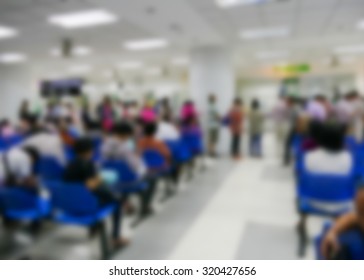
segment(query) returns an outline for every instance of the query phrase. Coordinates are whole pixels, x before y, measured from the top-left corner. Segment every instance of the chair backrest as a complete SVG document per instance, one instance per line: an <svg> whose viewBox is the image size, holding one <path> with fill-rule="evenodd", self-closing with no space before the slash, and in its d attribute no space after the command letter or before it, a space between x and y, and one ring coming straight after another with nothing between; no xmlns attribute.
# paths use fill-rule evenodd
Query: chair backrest
<svg viewBox="0 0 364 280"><path fill-rule="evenodd" d="M187 145L181 141L166 141L166 144L170 150L172 154L174 159L178 161L186 161L190 159L191 157L191 153Z"/></svg>
<svg viewBox="0 0 364 280"><path fill-rule="evenodd" d="M108 160L103 162L102 165L103 168L106 169L114 170L118 174L119 180L120 182L125 183L129 183L134 182L138 179L138 175L136 173L125 160L120 159L116 160L117 159L113 160Z"/></svg>
<svg viewBox="0 0 364 280"><path fill-rule="evenodd" d="M54 182L46 182L49 184L48 189L50 190L53 209L56 211L60 211L73 216L78 216L91 215L96 213L99 208L99 204L97 199L87 188L87 187L81 184L77 184L62 182Z"/></svg>
<svg viewBox="0 0 364 280"><path fill-rule="evenodd" d="M143 153L143 158L147 165L149 169L157 169L165 167L167 164L165 159L161 153L159 151L155 150L145 150Z"/></svg>
<svg viewBox="0 0 364 280"><path fill-rule="evenodd" d="M182 140L187 147L189 147L190 151L195 154L204 152L203 151L203 140L201 135L193 133L183 133L182 138Z"/></svg>
<svg viewBox="0 0 364 280"><path fill-rule="evenodd" d="M319 201L336 203L349 201L354 199L355 191L355 178L352 174L346 175L342 175L316 174L310 173L306 171L300 174L299 187L298 191L300 196L306 198Z"/></svg>
<svg viewBox="0 0 364 280"><path fill-rule="evenodd" d="M3 187L1 193L1 200L2 206L4 210L17 210L17 211L34 209L37 206L39 198L38 194L29 191L14 187Z"/></svg>
<svg viewBox="0 0 364 280"><path fill-rule="evenodd" d="M39 161L36 168L38 174L43 178L50 178L54 180L62 178L62 177L64 173L64 167L58 162L56 158L48 156L42 156Z"/></svg>

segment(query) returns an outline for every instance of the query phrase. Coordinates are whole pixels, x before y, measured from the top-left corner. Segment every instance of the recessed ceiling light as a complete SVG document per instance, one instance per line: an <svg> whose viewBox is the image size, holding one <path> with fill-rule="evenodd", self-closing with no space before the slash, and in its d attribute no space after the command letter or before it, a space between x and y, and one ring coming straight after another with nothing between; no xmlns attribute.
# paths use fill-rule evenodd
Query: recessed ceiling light
<svg viewBox="0 0 364 280"><path fill-rule="evenodd" d="M78 56L86 56L92 53L92 50L89 48L85 46L76 46L73 50L73 52L72 50L73 55Z"/></svg>
<svg viewBox="0 0 364 280"><path fill-rule="evenodd" d="M68 14L54 15L49 17L49 22L60 27L68 29L82 28L91 27L99 25L104 25L113 23L117 21L117 17L107 11L103 10L87 10L89 11L84 11L69 13Z"/></svg>
<svg viewBox="0 0 364 280"><path fill-rule="evenodd" d="M346 46L340 46L334 49L333 52L339 54L348 54L363 53L364 51L364 45L348 45Z"/></svg>
<svg viewBox="0 0 364 280"><path fill-rule="evenodd" d="M271 1L269 0L216 0L216 3L219 7L224 8L229 8L240 5L251 5L265 3Z"/></svg>
<svg viewBox="0 0 364 280"><path fill-rule="evenodd" d="M0 54L0 63L7 64L13 64L23 62L27 59L26 55L19 53L3 53L5 54Z"/></svg>
<svg viewBox="0 0 364 280"><path fill-rule="evenodd" d="M256 54L256 57L259 59L263 59L261 60L268 59L273 59L286 57L290 54L289 53L288 51L267 51L265 52L260 52Z"/></svg>
<svg viewBox="0 0 364 280"><path fill-rule="evenodd" d="M164 48L168 46L168 41L164 39L160 39L156 38L158 39L147 39L143 40L131 41L124 43L124 47L129 50L137 51L140 50L144 50L155 49Z"/></svg>
<svg viewBox="0 0 364 280"><path fill-rule="evenodd" d="M0 26L0 39L3 39L13 37L17 35L18 33L16 29L15 31L15 29L3 26Z"/></svg>
<svg viewBox="0 0 364 280"><path fill-rule="evenodd" d="M289 35L291 30L287 27L270 27L272 28L255 29L249 30L245 30L240 33L241 38L248 40L260 39L278 37L285 37Z"/></svg>
<svg viewBox="0 0 364 280"><path fill-rule="evenodd" d="M118 65L118 66L120 69L129 70L138 69L142 67L143 65L143 63L138 61L129 61L127 62L123 62Z"/></svg>
<svg viewBox="0 0 364 280"><path fill-rule="evenodd" d="M179 66L183 66L188 64L189 63L189 59L185 57L177 57L173 59L172 59L171 63L174 65Z"/></svg>

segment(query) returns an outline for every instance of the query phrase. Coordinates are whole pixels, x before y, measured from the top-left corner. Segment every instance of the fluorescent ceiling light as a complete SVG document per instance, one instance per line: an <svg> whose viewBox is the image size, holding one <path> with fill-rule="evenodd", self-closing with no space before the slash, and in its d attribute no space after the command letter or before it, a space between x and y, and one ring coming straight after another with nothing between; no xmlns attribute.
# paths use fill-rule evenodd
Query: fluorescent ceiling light
<svg viewBox="0 0 364 280"><path fill-rule="evenodd" d="M271 0L216 0L216 3L219 7L224 8L229 8L240 5L251 5L265 3Z"/></svg>
<svg viewBox="0 0 364 280"><path fill-rule="evenodd" d="M172 59L171 63L174 65L179 66L181 66L188 65L189 61L189 59L185 57L179 57Z"/></svg>
<svg viewBox="0 0 364 280"><path fill-rule="evenodd" d="M260 52L256 54L256 56L258 59L262 59L262 60L266 59L270 59L283 58L288 56L289 54L289 52L287 51L269 51L265 52Z"/></svg>
<svg viewBox="0 0 364 280"><path fill-rule="evenodd" d="M278 37L285 37L289 35L291 30L287 27L272 27L270 28L246 30L245 30L240 33L241 38L248 40L260 39Z"/></svg>
<svg viewBox="0 0 364 280"><path fill-rule="evenodd" d="M113 23L117 21L117 17L107 11L103 10L89 10L87 11L75 12L66 14L56 15L50 16L48 20L52 24L68 29L82 28L91 27L99 25L104 25Z"/></svg>
<svg viewBox="0 0 364 280"><path fill-rule="evenodd" d="M74 65L69 68L69 72L73 74L85 74L90 72L91 70L91 66L89 65Z"/></svg>
<svg viewBox="0 0 364 280"><path fill-rule="evenodd" d="M76 46L73 50L73 55L78 56L86 56L92 53L92 50L90 48L83 46Z"/></svg>
<svg viewBox="0 0 364 280"><path fill-rule="evenodd" d="M126 49L135 51L142 50L155 49L167 47L169 43L164 39L160 39L156 38L158 39L147 39L143 40L131 41L125 43L124 46Z"/></svg>
<svg viewBox="0 0 364 280"><path fill-rule="evenodd" d="M26 55L19 53L3 53L5 54L0 54L0 63L7 64L13 64L22 62L26 60L27 59Z"/></svg>
<svg viewBox="0 0 364 280"><path fill-rule="evenodd" d="M17 30L7 27L3 26L0 26L0 39L3 39L13 37L17 35L18 34Z"/></svg>
<svg viewBox="0 0 364 280"><path fill-rule="evenodd" d="M118 67L125 70L129 70L138 69L142 67L144 65L141 62L137 61L130 61L128 62L123 62L118 65Z"/></svg>
<svg viewBox="0 0 364 280"><path fill-rule="evenodd" d="M340 46L334 49L333 52L337 54L348 54L363 53L364 51L364 45L349 45L347 46Z"/></svg>

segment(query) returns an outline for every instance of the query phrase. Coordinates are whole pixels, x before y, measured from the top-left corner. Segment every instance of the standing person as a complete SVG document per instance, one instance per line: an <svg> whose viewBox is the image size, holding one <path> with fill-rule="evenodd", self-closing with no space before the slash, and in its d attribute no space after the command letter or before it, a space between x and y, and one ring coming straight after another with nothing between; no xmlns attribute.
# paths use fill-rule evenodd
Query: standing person
<svg viewBox="0 0 364 280"><path fill-rule="evenodd" d="M173 111L170 104L170 100L167 98L163 98L160 102L159 113L159 117L163 119L164 118L174 120Z"/></svg>
<svg viewBox="0 0 364 280"><path fill-rule="evenodd" d="M29 106L29 101L27 100L23 100L20 107L19 111L18 116L20 120L28 119L28 118L31 114Z"/></svg>
<svg viewBox="0 0 364 280"><path fill-rule="evenodd" d="M300 106L297 101L296 98L292 97L288 97L287 99L289 127L289 131L286 138L284 145L284 147L283 164L287 166L290 164L291 160L291 146L294 139L297 134L296 132L297 122L299 118L301 111Z"/></svg>
<svg viewBox="0 0 364 280"><path fill-rule="evenodd" d="M210 156L215 157L217 156L216 150L216 146L219 140L220 117L216 104L216 97L214 94L210 94L208 101L208 147Z"/></svg>
<svg viewBox="0 0 364 280"><path fill-rule="evenodd" d="M244 113L242 108L243 104L242 100L240 98L236 98L234 101L231 109L228 116L231 133L232 136L231 141L231 156L235 159L237 160L241 158L241 137L243 130Z"/></svg>
<svg viewBox="0 0 364 280"><path fill-rule="evenodd" d="M249 125L250 139L250 155L254 157L261 157L262 155L261 146L261 142L263 130L264 121L264 117L261 111L260 110L260 104L258 100L254 99L252 102L251 107L251 111L249 115L250 127Z"/></svg>
<svg viewBox="0 0 364 280"><path fill-rule="evenodd" d="M319 94L314 97L314 99L309 102L306 108L306 112L311 118L311 119L319 121L325 121L328 117L329 111L328 113L327 102L326 97L322 95Z"/></svg>
<svg viewBox="0 0 364 280"><path fill-rule="evenodd" d="M110 131L112 128L114 123L115 117L115 113L113 107L111 98L109 96L105 96L101 105L99 106L98 111L99 116L101 123L102 129L106 131Z"/></svg>

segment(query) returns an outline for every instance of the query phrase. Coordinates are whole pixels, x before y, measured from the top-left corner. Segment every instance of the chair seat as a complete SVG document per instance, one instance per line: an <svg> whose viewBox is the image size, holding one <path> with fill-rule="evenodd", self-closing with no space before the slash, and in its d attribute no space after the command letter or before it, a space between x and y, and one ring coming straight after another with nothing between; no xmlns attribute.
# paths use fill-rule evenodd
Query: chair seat
<svg viewBox="0 0 364 280"><path fill-rule="evenodd" d="M353 209L349 206L342 206L332 210L321 208L318 206L312 204L312 200L304 198L299 199L299 209L301 213L316 215L321 216L331 216L336 217L334 216L339 216L352 210Z"/></svg>
<svg viewBox="0 0 364 280"><path fill-rule="evenodd" d="M101 221L111 214L115 209L116 205L108 205L101 208L96 213L92 215L78 216L70 215L66 213L62 212L55 212L53 216L53 220L60 223L66 224L70 224L82 226L90 226L96 224L96 223Z"/></svg>
<svg viewBox="0 0 364 280"><path fill-rule="evenodd" d="M4 215L8 218L18 220L38 220L46 217L50 215L51 210L51 206L50 201L47 200L42 198L38 198L37 204L35 208L29 209L24 209L18 210L14 209L12 210L8 210L4 209Z"/></svg>

